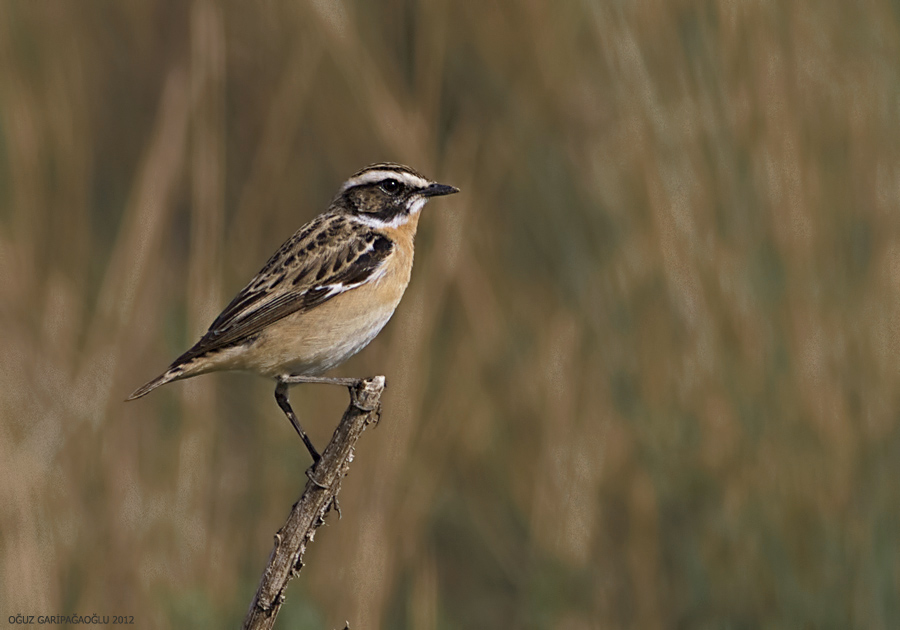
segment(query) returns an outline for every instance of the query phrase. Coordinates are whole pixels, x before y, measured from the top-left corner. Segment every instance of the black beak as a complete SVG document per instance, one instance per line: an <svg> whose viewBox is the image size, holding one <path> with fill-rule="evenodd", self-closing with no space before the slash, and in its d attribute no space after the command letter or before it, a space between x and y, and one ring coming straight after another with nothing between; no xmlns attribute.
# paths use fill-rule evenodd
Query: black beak
<svg viewBox="0 0 900 630"><path fill-rule="evenodd" d="M435 183L433 183L421 191L420 195L427 197L441 196L458 193L459 189L453 186Z"/></svg>

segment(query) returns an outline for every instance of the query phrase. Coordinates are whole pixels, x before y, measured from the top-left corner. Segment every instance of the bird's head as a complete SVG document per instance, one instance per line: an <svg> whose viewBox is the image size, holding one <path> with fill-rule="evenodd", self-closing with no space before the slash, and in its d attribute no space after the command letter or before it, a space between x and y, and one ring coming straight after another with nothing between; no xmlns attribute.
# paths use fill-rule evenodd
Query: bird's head
<svg viewBox="0 0 900 630"><path fill-rule="evenodd" d="M431 197L447 195L460 191L455 187L430 181L409 167L392 163L377 163L369 166L355 174L344 183L331 206L374 228L387 227L400 227L417 215Z"/></svg>

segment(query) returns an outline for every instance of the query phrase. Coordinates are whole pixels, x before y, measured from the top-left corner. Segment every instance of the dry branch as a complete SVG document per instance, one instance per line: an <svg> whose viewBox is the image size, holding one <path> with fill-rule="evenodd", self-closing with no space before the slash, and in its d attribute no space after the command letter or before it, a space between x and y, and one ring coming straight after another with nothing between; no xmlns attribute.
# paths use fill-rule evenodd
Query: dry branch
<svg viewBox="0 0 900 630"><path fill-rule="evenodd" d="M269 629L273 627L276 617L285 598L284 592L290 579L296 576L303 565L302 560L308 544L313 539L315 531L323 522L326 514L336 502L342 478L347 474L352 460L354 445L367 425L377 423L380 413L380 398L385 386L385 377L377 376L362 381L350 390L351 401L320 460L309 474L310 478L300 498L294 505L286 522L275 536L275 544L255 595L243 624L245 630Z"/></svg>

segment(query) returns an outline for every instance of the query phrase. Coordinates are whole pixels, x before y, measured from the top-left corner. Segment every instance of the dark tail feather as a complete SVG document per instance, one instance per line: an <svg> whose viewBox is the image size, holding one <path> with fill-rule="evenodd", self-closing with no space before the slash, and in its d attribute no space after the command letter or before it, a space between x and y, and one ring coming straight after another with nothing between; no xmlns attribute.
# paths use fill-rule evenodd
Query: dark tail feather
<svg viewBox="0 0 900 630"><path fill-rule="evenodd" d="M134 400L143 396L160 386L183 377L183 368L179 366L171 368L164 373L135 390L130 396L126 398L126 401Z"/></svg>

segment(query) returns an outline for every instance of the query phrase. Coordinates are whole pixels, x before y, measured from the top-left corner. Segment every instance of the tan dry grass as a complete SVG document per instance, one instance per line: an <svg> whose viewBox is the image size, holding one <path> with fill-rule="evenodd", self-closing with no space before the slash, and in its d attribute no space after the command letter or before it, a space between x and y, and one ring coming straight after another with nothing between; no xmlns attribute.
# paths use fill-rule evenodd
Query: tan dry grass
<svg viewBox="0 0 900 630"><path fill-rule="evenodd" d="M126 407L123 396L184 348L287 234L322 208L344 175L377 158L404 161L465 191L423 219L414 282L389 329L341 373L389 375L384 423L364 439L343 495L344 519L321 532L283 612L283 627L484 627L561 628L750 626L893 627L900 616L898 371L900 287L898 16L891 2L872 0L861 10L809 2L493 3L267 3L257 7L200 0L193 3L7 3L0 6L0 325L0 610L28 614L133 614L142 627L211 627L237 623L249 601L274 533L297 494L306 460L263 381L246 376L205 376ZM343 406L341 392L298 387L293 396L316 441L326 440Z"/></svg>

